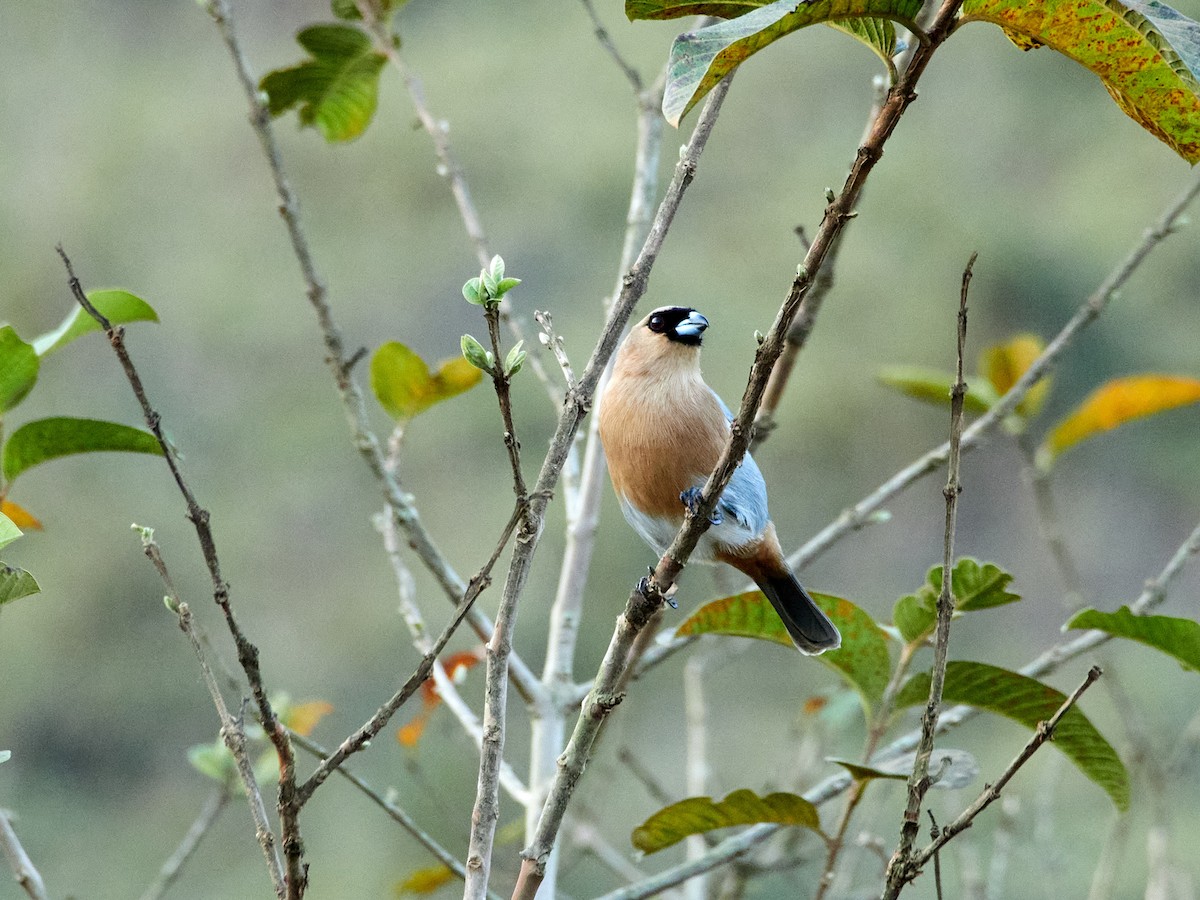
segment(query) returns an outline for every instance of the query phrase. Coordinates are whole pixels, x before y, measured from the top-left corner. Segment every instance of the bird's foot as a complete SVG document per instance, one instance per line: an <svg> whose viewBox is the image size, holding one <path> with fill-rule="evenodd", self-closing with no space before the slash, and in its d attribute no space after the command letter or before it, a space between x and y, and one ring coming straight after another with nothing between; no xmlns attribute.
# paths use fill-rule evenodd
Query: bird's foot
<svg viewBox="0 0 1200 900"><path fill-rule="evenodd" d="M700 500L702 492L701 488L694 486L680 493L680 499L690 512L695 512ZM709 518L710 524L715 526L721 524L723 520L723 516L718 509L714 509Z"/></svg>
<svg viewBox="0 0 1200 900"><path fill-rule="evenodd" d="M641 578L637 586L638 592L648 599L654 599L659 598L668 604L673 609L678 609L678 604L673 598L675 591L675 586L665 592L658 589L657 586L652 587L651 582L654 572L653 567L648 567L649 571L648 575Z"/></svg>

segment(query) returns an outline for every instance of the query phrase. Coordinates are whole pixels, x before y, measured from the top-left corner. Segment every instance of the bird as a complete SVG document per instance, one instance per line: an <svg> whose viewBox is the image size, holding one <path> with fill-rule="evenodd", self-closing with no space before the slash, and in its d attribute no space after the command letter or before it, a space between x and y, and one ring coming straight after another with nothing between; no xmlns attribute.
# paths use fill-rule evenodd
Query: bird
<svg viewBox="0 0 1200 900"><path fill-rule="evenodd" d="M708 319L690 306L666 306L653 310L632 329L619 348L610 379L599 400L598 425L612 483L627 522L661 557L682 525L686 511L694 507L729 438L732 412L702 378L699 354ZM729 564L751 578L774 607L797 649L812 656L839 647L842 639L836 627L803 588L785 561L774 524L769 519L766 484L758 467L747 452L726 487L691 558L700 562Z"/></svg>

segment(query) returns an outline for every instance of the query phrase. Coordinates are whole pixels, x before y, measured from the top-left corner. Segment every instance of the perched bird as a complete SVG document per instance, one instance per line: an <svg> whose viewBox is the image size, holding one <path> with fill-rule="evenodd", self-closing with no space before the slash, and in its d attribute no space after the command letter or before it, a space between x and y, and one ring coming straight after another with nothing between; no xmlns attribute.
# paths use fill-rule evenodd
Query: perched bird
<svg viewBox="0 0 1200 900"><path fill-rule="evenodd" d="M653 311L633 328L618 352L611 379L600 401L599 427L611 478L627 521L661 556L681 526L687 509L695 505L705 482L718 461L730 434L731 411L702 379L699 360L703 334L709 323L701 313L687 307L663 307ZM773 523L769 520L765 482L753 459L747 453L719 500L710 526L692 554L692 560L727 563L750 577L772 603L796 646L805 654L816 654L840 646L840 633L798 582L785 561Z"/></svg>

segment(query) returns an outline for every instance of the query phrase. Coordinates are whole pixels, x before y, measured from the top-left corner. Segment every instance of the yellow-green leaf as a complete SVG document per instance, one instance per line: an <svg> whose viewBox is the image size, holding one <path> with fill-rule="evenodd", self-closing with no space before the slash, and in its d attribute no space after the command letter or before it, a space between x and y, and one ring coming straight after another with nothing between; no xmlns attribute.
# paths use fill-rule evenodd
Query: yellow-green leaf
<svg viewBox="0 0 1200 900"><path fill-rule="evenodd" d="M394 891L397 896L430 894L449 882L455 877L453 872L448 866L438 865L413 871L406 879L395 886Z"/></svg>
<svg viewBox="0 0 1200 900"><path fill-rule="evenodd" d="M841 647L822 654L815 658L837 671L859 694L868 719L882 696L890 675L890 659L887 638L869 614L850 601L833 595L812 592L813 599L837 627L842 635ZM704 605L678 627L677 635L721 634L764 639L792 648L794 645L779 617L761 592L756 590L716 600Z"/></svg>
<svg viewBox="0 0 1200 900"><path fill-rule="evenodd" d="M11 481L27 469L47 461L68 455L95 452L131 452L162 455L161 445L152 433L126 425L104 421L69 417L54 417L29 422L14 431L3 446L2 465L4 477Z"/></svg>
<svg viewBox="0 0 1200 900"><path fill-rule="evenodd" d="M433 405L468 390L480 382L482 373L461 356L444 361L436 373L431 373L426 363L414 352L402 343L393 341L384 344L376 351L371 362L371 384L376 397L387 412L398 422L406 421Z"/></svg>
<svg viewBox="0 0 1200 900"><path fill-rule="evenodd" d="M986 21L998 25L1025 50L1044 44L1081 64L1095 74L1124 112L1192 164L1200 160L1200 25L1156 0L965 0L961 13L963 21Z"/></svg>
<svg viewBox="0 0 1200 900"><path fill-rule="evenodd" d="M911 366L894 366L881 369L877 376L880 382L918 400L940 406L948 406L951 399L951 392L955 379L952 374L938 370ZM986 384L968 383L964 399L964 411L982 413L989 409L997 398Z"/></svg>
<svg viewBox="0 0 1200 900"><path fill-rule="evenodd" d="M1038 455L1042 464L1047 465L1062 452L1098 434L1115 428L1129 421L1200 401L1200 380L1189 377L1147 374L1112 380L1096 390L1073 412L1056 426L1043 443Z"/></svg>
<svg viewBox="0 0 1200 900"><path fill-rule="evenodd" d="M95 290L87 293L87 298L94 308L114 325L143 321L158 322L157 313L146 301L131 293L123 290ZM81 306L76 305L57 328L34 339L32 345L38 356L43 357L63 347L77 338L101 329L100 324Z"/></svg>
<svg viewBox="0 0 1200 900"><path fill-rule="evenodd" d="M1006 394L1042 353L1045 345L1040 337L1030 334L1019 334L1006 343L990 346L982 352L979 364L979 373L989 381L997 396ZM1035 416L1043 406L1051 384L1051 378L1045 375L1028 392L1016 408L1017 415L1027 418Z"/></svg>
<svg viewBox="0 0 1200 900"><path fill-rule="evenodd" d="M690 836L732 826L768 823L805 827L820 832L819 815L814 805L798 795L787 793L774 793L761 797L747 789L739 789L718 802L709 797L689 798L659 810L633 831L631 838L634 847L647 854L667 848Z"/></svg>

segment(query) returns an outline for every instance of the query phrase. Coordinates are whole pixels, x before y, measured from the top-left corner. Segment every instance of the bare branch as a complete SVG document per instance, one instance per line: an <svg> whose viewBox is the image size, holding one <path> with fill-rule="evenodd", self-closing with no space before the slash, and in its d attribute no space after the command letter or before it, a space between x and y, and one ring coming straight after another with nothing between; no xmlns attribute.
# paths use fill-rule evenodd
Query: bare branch
<svg viewBox="0 0 1200 900"><path fill-rule="evenodd" d="M141 895L141 900L159 900L181 875L183 868L199 846L200 842L216 822L231 798L231 794L227 786L221 785L210 794L200 812L173 853L164 863L157 878Z"/></svg>
<svg viewBox="0 0 1200 900"><path fill-rule="evenodd" d="M924 711L913 769L907 785L908 794L899 845L888 865L884 900L894 900L905 885L920 873L912 857L912 849L919 830L921 805L929 785L929 763L941 708L942 694L947 664L950 622L955 606L955 599L951 590L958 500L961 490L959 473L964 401L967 387L964 378L964 356L967 326L967 298L976 254L972 254L963 273L957 324L956 378L951 391L951 424L947 483L943 491L946 505L941 589L937 603L937 620L929 697Z"/></svg>
<svg viewBox="0 0 1200 900"><path fill-rule="evenodd" d="M643 91L641 78L638 72L625 60L616 47L610 34L599 18L594 7L592 0L581 0L584 7L591 21L596 39L613 60L629 82L635 94L639 94Z"/></svg>
<svg viewBox="0 0 1200 900"><path fill-rule="evenodd" d="M0 809L0 850L3 854L16 881L32 900L48 900L48 896L41 876L24 849L12 826L10 812Z"/></svg>

